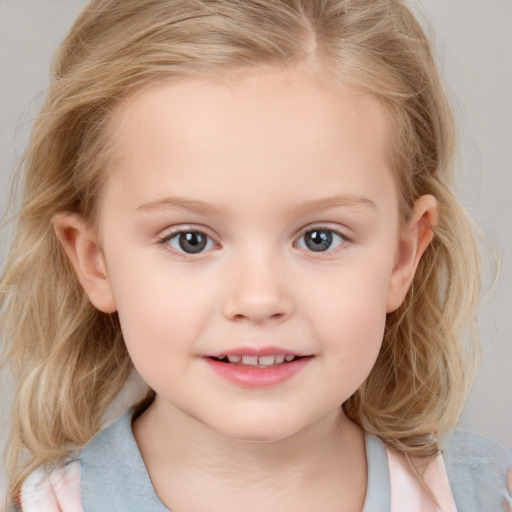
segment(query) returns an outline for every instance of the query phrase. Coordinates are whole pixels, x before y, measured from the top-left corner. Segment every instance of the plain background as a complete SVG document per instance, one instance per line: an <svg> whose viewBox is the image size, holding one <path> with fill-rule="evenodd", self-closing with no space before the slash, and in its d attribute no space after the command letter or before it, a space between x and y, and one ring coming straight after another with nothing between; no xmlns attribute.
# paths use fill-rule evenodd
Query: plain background
<svg viewBox="0 0 512 512"><path fill-rule="evenodd" d="M478 224L501 253L501 274L492 295L482 306L480 320L485 356L483 367L462 419L461 426L487 434L512 446L512 117L512 0L416 0L413 5L431 24L440 63L459 123L461 144L460 171L458 194ZM44 95L51 57L84 2L80 0L0 0L0 211L5 209L9 179L17 160L24 150L31 126L31 121ZM0 449L4 445L11 391L5 380L0 379ZM4 261L9 241L9 229L0 230L0 259ZM0 492L5 485L5 472L0 469Z"/></svg>

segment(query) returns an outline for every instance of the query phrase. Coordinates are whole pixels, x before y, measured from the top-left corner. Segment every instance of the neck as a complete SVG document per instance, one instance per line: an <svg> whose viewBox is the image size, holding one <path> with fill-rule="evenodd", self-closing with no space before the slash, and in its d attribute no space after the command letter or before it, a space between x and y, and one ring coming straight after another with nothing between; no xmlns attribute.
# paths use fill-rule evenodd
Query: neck
<svg viewBox="0 0 512 512"><path fill-rule="evenodd" d="M283 439L263 442L233 439L220 434L180 411L157 401L134 422L133 431L157 494L167 507L176 512L183 510L221 511L240 510L246 511L267 509L280 510L311 510L360 511L363 505L366 488L366 460L364 450L364 437L360 429L347 418L341 408L311 425Z"/></svg>

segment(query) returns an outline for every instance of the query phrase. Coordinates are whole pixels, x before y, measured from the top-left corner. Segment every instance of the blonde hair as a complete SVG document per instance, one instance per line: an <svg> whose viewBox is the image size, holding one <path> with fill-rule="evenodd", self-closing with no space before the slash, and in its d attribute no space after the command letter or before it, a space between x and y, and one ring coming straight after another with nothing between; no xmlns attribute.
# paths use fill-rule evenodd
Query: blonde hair
<svg viewBox="0 0 512 512"><path fill-rule="evenodd" d="M198 75L260 64L290 66L312 58L330 77L377 97L392 120L392 147L402 219L408 219L414 201L423 194L433 194L439 202L439 220L433 240L421 261L412 286L402 306L388 317L382 351L369 377L344 406L346 413L361 427L408 455L429 456L437 452L440 437L455 425L468 391L478 351L478 339L472 328L469 337L460 334L472 324L479 295L480 262L472 228L451 190L455 142L453 119L428 40L416 19L401 0L92 0L80 15L56 56L48 96L35 122L33 132L21 169L23 176L17 229L0 287L1 324L5 340L3 360L10 363L20 383L14 402L8 461L11 500L15 497L25 476L38 466L62 459L97 433L105 410L122 388L132 368L116 314L107 315L93 308L81 288L53 231L52 218L58 211L75 211L94 222L98 208L98 199L108 170L111 147L105 129L116 106L133 91L167 78Z"/></svg>

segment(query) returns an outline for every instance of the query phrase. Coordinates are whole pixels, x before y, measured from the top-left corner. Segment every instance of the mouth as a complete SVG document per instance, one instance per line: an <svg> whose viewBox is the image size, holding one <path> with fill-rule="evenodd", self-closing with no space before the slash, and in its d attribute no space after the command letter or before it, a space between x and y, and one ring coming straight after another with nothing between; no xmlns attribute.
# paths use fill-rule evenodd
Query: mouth
<svg viewBox="0 0 512 512"><path fill-rule="evenodd" d="M259 350L241 349L227 353L221 353L213 355L208 355L203 358L210 368L219 376L238 386L249 388L267 388L276 386L284 383L305 369L314 356L310 355L301 355L294 353L286 353L280 349L263 348Z"/></svg>
<svg viewBox="0 0 512 512"><path fill-rule="evenodd" d="M305 357L292 354L288 354L264 355L260 356L252 355L236 355L231 355L208 356L211 359L221 363L258 368L270 368L294 362Z"/></svg>

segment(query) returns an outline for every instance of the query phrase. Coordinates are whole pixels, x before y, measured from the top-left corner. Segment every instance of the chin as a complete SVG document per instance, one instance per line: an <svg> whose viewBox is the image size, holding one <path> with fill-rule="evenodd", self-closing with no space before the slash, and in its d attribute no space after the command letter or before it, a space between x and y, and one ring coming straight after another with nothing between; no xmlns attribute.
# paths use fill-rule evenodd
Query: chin
<svg viewBox="0 0 512 512"><path fill-rule="evenodd" d="M251 443L269 443L281 441L291 437L298 432L301 428L296 428L288 421L284 420L271 422L267 417L265 422L258 422L242 421L238 423L233 423L223 426L218 426L215 430L222 435L227 438L235 441Z"/></svg>

